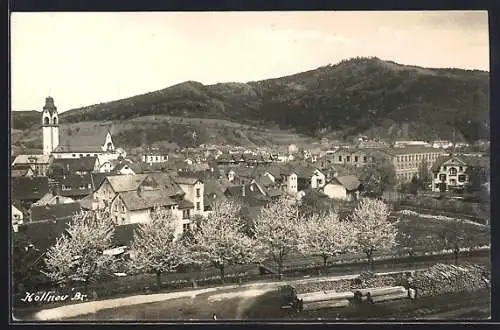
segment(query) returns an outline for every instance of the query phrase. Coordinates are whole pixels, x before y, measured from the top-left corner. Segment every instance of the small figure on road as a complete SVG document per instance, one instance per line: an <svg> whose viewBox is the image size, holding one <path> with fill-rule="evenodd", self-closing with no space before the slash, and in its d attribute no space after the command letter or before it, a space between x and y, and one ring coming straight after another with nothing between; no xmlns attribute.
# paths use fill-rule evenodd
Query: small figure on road
<svg viewBox="0 0 500 330"><path fill-rule="evenodd" d="M213 320L217 320L217 317L215 313L214 312L212 316Z"/></svg>
<svg viewBox="0 0 500 330"><path fill-rule="evenodd" d="M301 300L300 298L298 306L299 312L302 312L304 307L304 303L302 298Z"/></svg>
<svg viewBox="0 0 500 330"><path fill-rule="evenodd" d="M369 303L374 303L373 298L372 300L371 294L369 291L366 296L366 301Z"/></svg>

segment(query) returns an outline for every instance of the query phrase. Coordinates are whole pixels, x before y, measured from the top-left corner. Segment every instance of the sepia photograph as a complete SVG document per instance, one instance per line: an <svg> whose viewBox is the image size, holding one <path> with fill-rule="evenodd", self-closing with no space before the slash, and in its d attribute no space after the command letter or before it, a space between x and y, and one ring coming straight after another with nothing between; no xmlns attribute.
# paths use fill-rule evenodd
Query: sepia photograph
<svg viewBox="0 0 500 330"><path fill-rule="evenodd" d="M10 16L10 274L11 322L203 322L250 321L260 322L458 321L491 320L490 133L490 61L488 11L195 11L189 12L13 12Z"/></svg>

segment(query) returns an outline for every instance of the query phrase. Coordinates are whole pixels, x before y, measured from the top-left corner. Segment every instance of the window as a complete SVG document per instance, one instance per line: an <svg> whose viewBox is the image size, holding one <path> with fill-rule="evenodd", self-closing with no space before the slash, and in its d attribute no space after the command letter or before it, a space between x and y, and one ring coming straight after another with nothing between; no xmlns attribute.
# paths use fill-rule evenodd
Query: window
<svg viewBox="0 0 500 330"><path fill-rule="evenodd" d="M200 188L197 188L196 191L196 197L199 197L197 198L201 197L201 195Z"/></svg>
<svg viewBox="0 0 500 330"><path fill-rule="evenodd" d="M438 183L436 184L435 185L435 189L439 189L440 188L440 184Z"/></svg>
<svg viewBox="0 0 500 330"><path fill-rule="evenodd" d="M189 219L190 217L190 210L188 209L184 210L183 211L183 219Z"/></svg>
<svg viewBox="0 0 500 330"><path fill-rule="evenodd" d="M349 162L350 162L350 156L346 156L346 161Z"/></svg>
<svg viewBox="0 0 500 330"><path fill-rule="evenodd" d="M444 181L446 181L446 174L440 174L439 176L439 180Z"/></svg>
<svg viewBox="0 0 500 330"><path fill-rule="evenodd" d="M86 189L85 185L80 185L79 189L81 190L85 190Z"/></svg>
<svg viewBox="0 0 500 330"><path fill-rule="evenodd" d="M79 154L79 157L82 158L83 158L83 154Z"/></svg>
<svg viewBox="0 0 500 330"><path fill-rule="evenodd" d="M76 157L76 154L72 154L72 157Z"/></svg>
<svg viewBox="0 0 500 330"><path fill-rule="evenodd" d="M121 224L125 224L126 222L125 218L123 216L121 219Z"/></svg>
<svg viewBox="0 0 500 330"><path fill-rule="evenodd" d="M90 157L90 154L87 154L86 157Z"/></svg>
<svg viewBox="0 0 500 330"><path fill-rule="evenodd" d="M196 202L196 210L199 211L201 210L200 202Z"/></svg>
<svg viewBox="0 0 500 330"><path fill-rule="evenodd" d="M466 181L466 175L462 174L458 176L458 182L461 182L462 183Z"/></svg>
<svg viewBox="0 0 500 330"><path fill-rule="evenodd" d="M442 168L443 171L446 171L447 169L446 165L445 167L444 165Z"/></svg>
<svg viewBox="0 0 500 330"><path fill-rule="evenodd" d="M317 186L321 186L322 184L322 179L317 179Z"/></svg>
<svg viewBox="0 0 500 330"><path fill-rule="evenodd" d="M365 156L363 156L363 162L367 163L365 162L367 162L367 157Z"/></svg>
<svg viewBox="0 0 500 330"><path fill-rule="evenodd" d="M354 156L354 162L358 162L358 156Z"/></svg>
<svg viewBox="0 0 500 330"><path fill-rule="evenodd" d="M184 225L183 223L183 232L185 233L190 231L190 225L189 223L185 223Z"/></svg>
<svg viewBox="0 0 500 330"><path fill-rule="evenodd" d="M157 155L156 157L156 161L159 161L159 157Z"/></svg>
<svg viewBox="0 0 500 330"><path fill-rule="evenodd" d="M38 193L39 192L39 188L37 187L33 187L33 191L34 193Z"/></svg>
<svg viewBox="0 0 500 330"><path fill-rule="evenodd" d="M451 167L450 169L449 167L449 175L452 176L456 176L457 174L457 169L455 167Z"/></svg>
<svg viewBox="0 0 500 330"><path fill-rule="evenodd" d="M342 161L342 156L338 156L338 161L342 162L340 161Z"/></svg>
<svg viewBox="0 0 500 330"><path fill-rule="evenodd" d="M434 175L435 180L436 179L438 178L438 174L436 172Z"/></svg>
<svg viewBox="0 0 500 330"><path fill-rule="evenodd" d="M461 172L463 172L463 168L461 165L459 168L460 173Z"/></svg>

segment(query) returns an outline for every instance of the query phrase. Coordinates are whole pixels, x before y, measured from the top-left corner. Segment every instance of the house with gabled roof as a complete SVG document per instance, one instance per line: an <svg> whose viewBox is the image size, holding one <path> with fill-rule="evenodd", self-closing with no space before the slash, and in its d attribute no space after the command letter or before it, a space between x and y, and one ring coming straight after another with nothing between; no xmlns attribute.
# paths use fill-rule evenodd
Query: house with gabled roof
<svg viewBox="0 0 500 330"><path fill-rule="evenodd" d="M25 209L29 209L31 205L43 197L47 193L50 191L48 177L11 177L11 199L19 201L21 204L21 208Z"/></svg>
<svg viewBox="0 0 500 330"><path fill-rule="evenodd" d="M186 200L193 204L194 208L194 215L204 215L205 208L204 205L204 186L203 182L198 178L193 178L178 176L173 178L175 182L185 193L184 198Z"/></svg>
<svg viewBox="0 0 500 330"><path fill-rule="evenodd" d="M23 169L27 166L29 166L33 172L33 175L38 176L45 176L49 167L50 157L49 155L22 154L17 156L14 160L11 165L13 169L20 165L19 169Z"/></svg>
<svg viewBox="0 0 500 330"><path fill-rule="evenodd" d="M99 166L98 158L91 156L92 157L76 158L52 158L49 168L48 175L53 178L57 178L66 176L77 175L88 175L98 170Z"/></svg>
<svg viewBox="0 0 500 330"><path fill-rule="evenodd" d="M360 182L356 176L350 175L345 176L340 176L334 177L327 182L320 190L321 191L330 198L333 199L351 201L357 200L359 196Z"/></svg>
<svg viewBox="0 0 500 330"><path fill-rule="evenodd" d="M32 166L21 164L23 165L16 165L12 167L11 168L11 177L30 177L34 176L34 173L31 167Z"/></svg>
<svg viewBox="0 0 500 330"><path fill-rule="evenodd" d="M263 190L255 183L249 183L251 184L238 185L229 187L225 190L224 195L230 200L232 200L247 206L260 206L264 205L269 202L269 198L268 198Z"/></svg>
<svg viewBox="0 0 500 330"><path fill-rule="evenodd" d="M70 220L73 216L81 211L80 203L72 202L74 203L66 203L39 205L34 205L30 210L30 223L37 222L43 222L65 220Z"/></svg>
<svg viewBox="0 0 500 330"><path fill-rule="evenodd" d="M32 205L38 206L47 205L64 204L73 203L76 201L71 198L56 194L51 193L53 192L49 192L46 194L39 200L35 203Z"/></svg>
<svg viewBox="0 0 500 330"><path fill-rule="evenodd" d="M490 161L489 157L483 157L459 155L450 155L438 157L436 161L432 164L431 171L433 175L432 190L436 192L442 192L450 190L463 190L469 183L471 171L477 170L477 172L482 174L480 179L483 183L489 180L490 165Z"/></svg>

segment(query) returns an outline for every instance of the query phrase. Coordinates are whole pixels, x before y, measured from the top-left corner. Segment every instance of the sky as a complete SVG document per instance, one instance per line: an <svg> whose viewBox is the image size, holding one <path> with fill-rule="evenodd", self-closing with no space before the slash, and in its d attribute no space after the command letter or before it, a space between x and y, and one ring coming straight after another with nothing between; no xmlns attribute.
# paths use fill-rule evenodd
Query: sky
<svg viewBox="0 0 500 330"><path fill-rule="evenodd" d="M157 12L76 13L11 13L11 110L41 110L47 96L53 96L59 113L75 108L124 98L161 89L189 80L210 84L222 82L245 82L279 77L313 69L357 56L374 56L399 63L427 67L451 67L489 71L488 15L486 11L382 12L343 11L287 12Z"/></svg>

